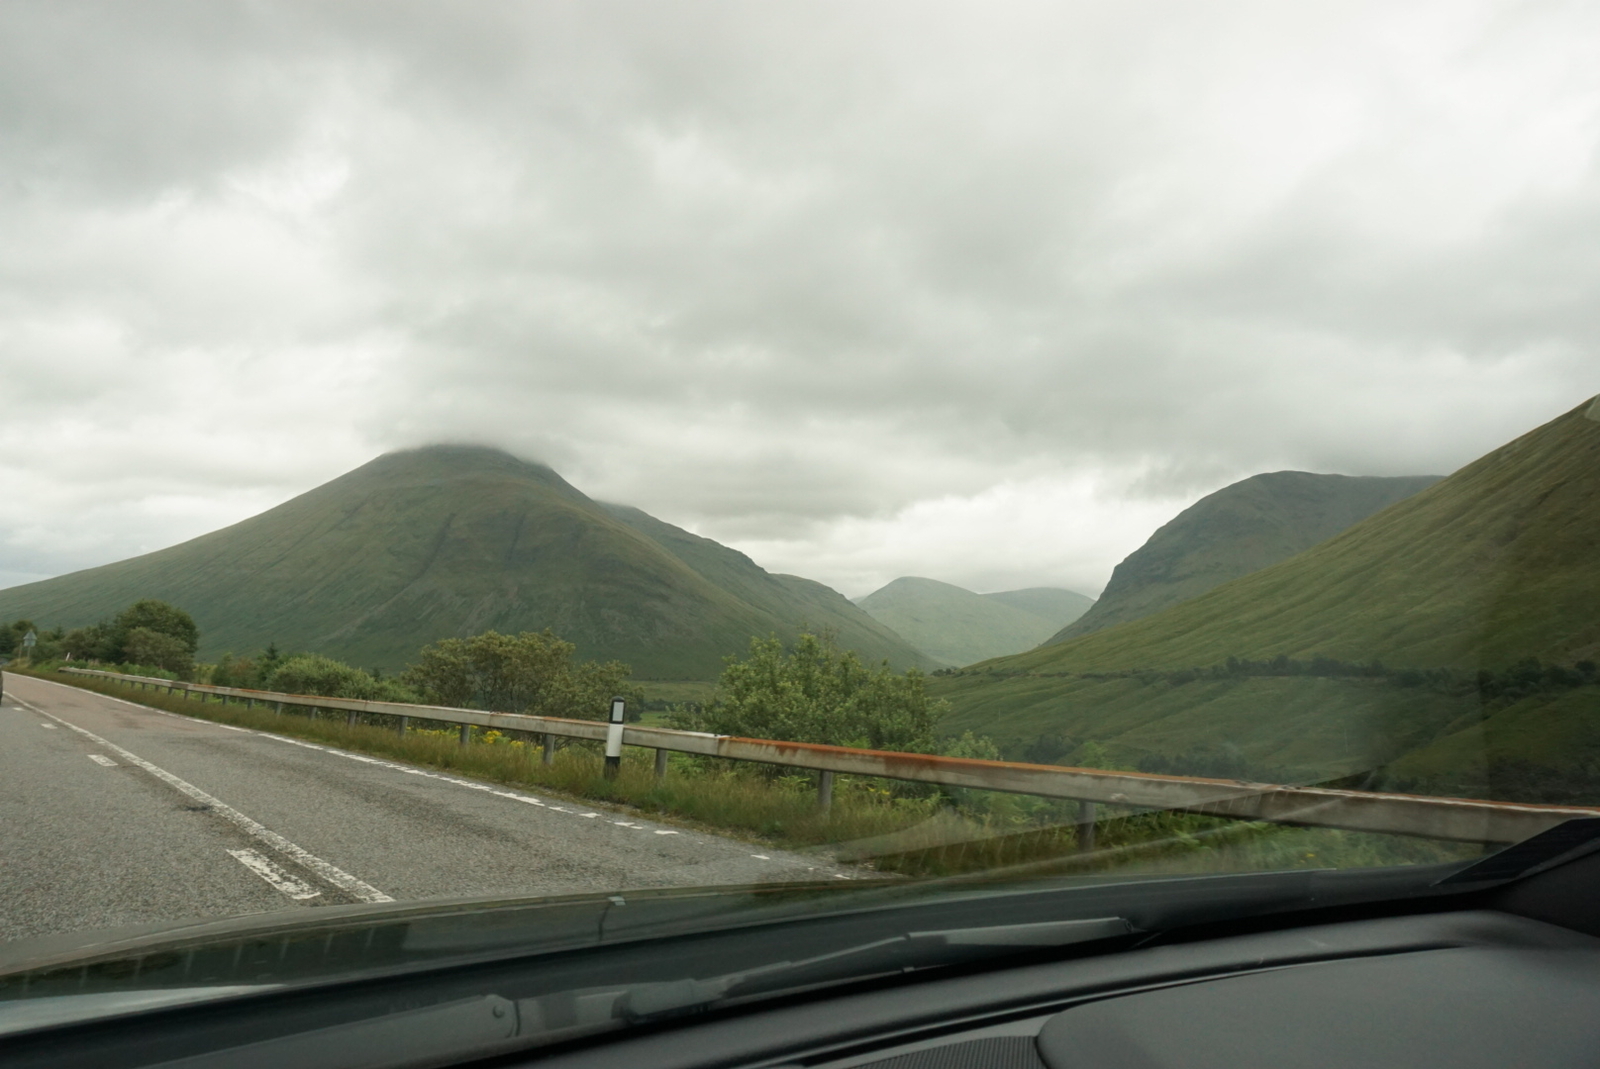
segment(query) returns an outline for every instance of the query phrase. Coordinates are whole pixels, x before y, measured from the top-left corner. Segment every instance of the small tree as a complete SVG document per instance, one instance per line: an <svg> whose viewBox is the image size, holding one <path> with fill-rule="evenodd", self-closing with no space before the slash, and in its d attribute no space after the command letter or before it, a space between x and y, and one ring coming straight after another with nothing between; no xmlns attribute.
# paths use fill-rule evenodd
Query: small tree
<svg viewBox="0 0 1600 1069"><path fill-rule="evenodd" d="M430 702L457 707L473 705L489 710L547 716L592 719L605 717L612 695L628 695L627 680L632 670L620 662L573 662L576 647L547 629L540 633L526 632L513 636L491 631L465 639L445 639L425 647L401 678Z"/></svg>
<svg viewBox="0 0 1600 1069"><path fill-rule="evenodd" d="M144 629L171 637L181 643L192 659L198 647L198 628L190 614L165 602L153 599L143 599L125 609L115 617L109 628L110 642L110 658L129 662L126 644L132 632L137 629Z"/></svg>
<svg viewBox="0 0 1600 1069"><path fill-rule="evenodd" d="M722 734L898 751L933 752L939 748L933 736L933 723L945 704L928 701L921 672L913 670L897 675L885 663L876 668L865 667L855 653L838 647L832 637L801 634L792 651L786 652L777 637L753 638L746 659L728 658L713 702L702 711L676 714L677 725Z"/></svg>
<svg viewBox="0 0 1600 1069"><path fill-rule="evenodd" d="M127 632L123 645L125 663L158 668L181 675L187 675L193 671L194 665L191 651L180 638L144 627L136 627Z"/></svg>
<svg viewBox="0 0 1600 1069"><path fill-rule="evenodd" d="M267 689L290 693L367 700L410 702L416 700L416 695L393 680L377 680L368 672L320 654L299 654L285 660L273 670L266 683Z"/></svg>
<svg viewBox="0 0 1600 1069"><path fill-rule="evenodd" d="M61 645L64 652L76 660L103 660L110 659L110 644L108 630L104 624L93 624L85 627L75 628L64 635Z"/></svg>
<svg viewBox="0 0 1600 1069"><path fill-rule="evenodd" d="M38 631L33 621L26 619L18 619L10 624L0 627L0 655L12 654L19 649L22 637L30 630Z"/></svg>

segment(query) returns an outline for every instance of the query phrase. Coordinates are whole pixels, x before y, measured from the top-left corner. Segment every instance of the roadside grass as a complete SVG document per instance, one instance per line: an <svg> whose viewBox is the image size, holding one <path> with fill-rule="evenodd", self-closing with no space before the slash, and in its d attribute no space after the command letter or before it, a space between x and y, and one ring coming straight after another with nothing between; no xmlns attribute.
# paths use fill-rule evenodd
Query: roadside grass
<svg viewBox="0 0 1600 1069"><path fill-rule="evenodd" d="M817 807L814 777L808 774L770 777L736 763L670 753L667 776L658 784L654 778L654 751L626 746L617 779L606 779L600 744L562 738L550 766L543 763L541 741L475 728L471 745L461 746L457 726L429 727L430 721L414 718L403 737L390 724L347 723L343 712L317 716L214 700L203 701L96 679L74 678L68 685L174 713L292 737L511 786L535 788L579 800L630 807L644 813L698 825L720 834L731 833L791 850L886 835L927 819L931 808L924 800L892 798L879 791L838 786L826 814ZM5 671L61 683L50 672L9 668Z"/></svg>
<svg viewBox="0 0 1600 1069"><path fill-rule="evenodd" d="M789 850L817 851L891 875L935 877L980 873L1018 876L1103 872L1152 873L1252 871L1426 863L1470 858L1483 852L1476 846L1353 832L1244 823L1175 812L1134 812L1101 805L1094 852L1080 854L1069 803L967 790L948 795L933 788L862 777L838 776L829 811L818 809L814 775L684 754L669 753L667 775L656 782L653 751L627 746L617 778L605 778L600 744L577 741L558 746L552 764L544 765L539 738L475 730L470 745L460 745L458 728L414 718L403 736L389 723L347 724L343 712L326 717L245 707L242 703L197 700L98 679L75 678L69 685L166 711L301 739L514 787L536 789L591 803L627 807L659 819ZM9 672L60 682L49 671L7 668Z"/></svg>

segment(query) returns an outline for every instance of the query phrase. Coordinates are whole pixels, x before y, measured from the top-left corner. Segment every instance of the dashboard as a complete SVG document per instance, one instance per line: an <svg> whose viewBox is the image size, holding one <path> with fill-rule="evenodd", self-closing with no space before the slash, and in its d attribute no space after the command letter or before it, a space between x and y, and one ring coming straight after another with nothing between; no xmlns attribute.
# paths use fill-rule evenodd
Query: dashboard
<svg viewBox="0 0 1600 1069"><path fill-rule="evenodd" d="M362 959L381 966L400 938L448 943L438 968L377 972L368 980L265 992L5 1036L0 1065L124 1069L157 1065L172 1069L441 1069L446 1066L611 1069L1226 1069L1358 1066L1373 1069L1559 1069L1600 1064L1600 841L1589 837L1572 851L1564 838L1548 863L1517 847L1471 870L1419 884L1415 873L1273 874L944 899L763 925L758 943L744 927L649 939L655 923L706 906L693 896L616 907L621 942L470 961L452 937L509 948L524 908L543 933L569 912L574 930L593 926L601 906L589 901L440 916L437 928L405 911L346 933L339 924L279 943L256 931L183 958L183 978L229 982L319 948L337 964L360 943ZM668 1000L617 1028L618 998L767 961L789 962L863 945L897 926L1061 924L1062 902L1091 910L1120 904L1128 918L1119 935L1051 949L927 969L906 958L881 959L849 980L713 1002ZM1381 894L1390 879L1421 890L1413 896Z"/></svg>
<svg viewBox="0 0 1600 1069"><path fill-rule="evenodd" d="M735 1066L762 1069L1237 1069L1244 1067L1356 1066L1473 1068L1600 1066L1600 939L1557 925L1490 909L1336 923L1140 949L1111 955L920 983L732 1016L516 1063L559 1069L641 1065L662 1069Z"/></svg>

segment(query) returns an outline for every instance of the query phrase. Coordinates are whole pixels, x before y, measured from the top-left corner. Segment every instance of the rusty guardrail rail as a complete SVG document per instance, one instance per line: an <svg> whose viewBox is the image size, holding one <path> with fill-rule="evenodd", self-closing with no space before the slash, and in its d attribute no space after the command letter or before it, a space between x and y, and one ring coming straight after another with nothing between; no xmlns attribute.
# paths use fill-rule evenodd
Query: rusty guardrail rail
<svg viewBox="0 0 1600 1069"><path fill-rule="evenodd" d="M1557 806L1304 787L946 757L747 738L632 725L624 727L623 745L655 749L657 776L664 773L669 751L820 771L819 802L828 805L834 774L848 774L1079 801L1079 827L1092 829L1095 804L1185 811L1233 819L1314 826L1479 843L1508 843L1522 840L1572 817L1600 815L1600 807ZM397 717L401 733L412 719L458 724L465 745L474 726L543 735L546 763L553 757L555 737L605 741L607 722L544 717L446 707L289 694L196 684L87 669L61 668L64 673L112 679L143 688L271 705L346 711L351 724L363 713Z"/></svg>

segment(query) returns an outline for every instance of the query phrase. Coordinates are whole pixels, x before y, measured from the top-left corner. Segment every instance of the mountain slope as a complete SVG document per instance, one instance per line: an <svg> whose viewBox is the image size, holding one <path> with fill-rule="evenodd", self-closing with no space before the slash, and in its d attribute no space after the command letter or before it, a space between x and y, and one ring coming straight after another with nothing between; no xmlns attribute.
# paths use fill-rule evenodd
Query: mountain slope
<svg viewBox="0 0 1600 1069"><path fill-rule="evenodd" d="M489 448L438 446L386 455L260 515L177 546L114 564L0 591L0 616L27 616L71 627L101 619L140 597L158 597L188 608L202 628L202 656L278 643L281 648L317 650L364 665L397 669L428 641L494 628L505 632L550 627L577 645L581 656L621 659L645 679L715 679L724 655L745 650L752 634L790 635L811 618L818 598L749 564L739 582L719 585L734 568L697 570L694 553L676 553L642 530L648 517L627 524L544 467ZM849 624L864 656L908 667L925 659L840 598L838 630ZM701 547L706 562L717 555Z"/></svg>
<svg viewBox="0 0 1600 1069"><path fill-rule="evenodd" d="M1291 782L1361 775L1394 789L1526 801L1595 802L1593 769L1600 763L1599 691L1590 662L1600 655L1600 400L1570 411L1317 547L1156 614L933 680L933 693L952 704L940 731L989 733L1009 755L1073 763L1081 746L1092 741L1112 763L1184 774L1237 776ZM1486 688L1481 671L1545 681ZM1539 668L1523 661L1530 656L1569 668ZM1349 662L1368 663L1369 671L1351 673ZM1318 654L1347 665L1315 665ZM1267 664L1280 653L1293 661ZM1369 669L1379 659L1390 671Z"/></svg>
<svg viewBox="0 0 1600 1069"><path fill-rule="evenodd" d="M989 593L980 595L986 599L1026 611L1060 628L1080 618L1094 606L1095 599L1072 590L1050 587L1035 587L1015 590Z"/></svg>
<svg viewBox="0 0 1600 1069"><path fill-rule="evenodd" d="M765 572L745 554L652 517L640 509L607 503L603 507L614 517L657 544L714 585L751 605L763 607L789 625L776 630L792 632L797 624L815 632L830 631L841 646L858 651L869 662L887 659L899 667L926 666L926 659L917 657L904 639L830 587L803 577Z"/></svg>
<svg viewBox="0 0 1600 1069"><path fill-rule="evenodd" d="M1284 471L1253 476L1217 491L1184 510L1117 566L1103 594L1090 610L1051 638L1050 645L1152 614L1303 551L1336 535L1363 519L1440 481L1438 476L1360 477Z"/></svg>
<svg viewBox="0 0 1600 1069"><path fill-rule="evenodd" d="M1092 605L1092 600L1073 591L1038 588L981 595L953 585L921 577L901 577L856 602L860 607L931 658L945 665L963 665L1032 648L1063 624Z"/></svg>
<svg viewBox="0 0 1600 1069"><path fill-rule="evenodd" d="M1528 655L1558 661L1600 653L1600 567L1600 405L1587 402L1314 548L1159 613L995 663L996 670L1057 671L1190 667L1239 658L1304 657L1320 654L1343 661L1381 660L1393 666L1502 667Z"/></svg>

